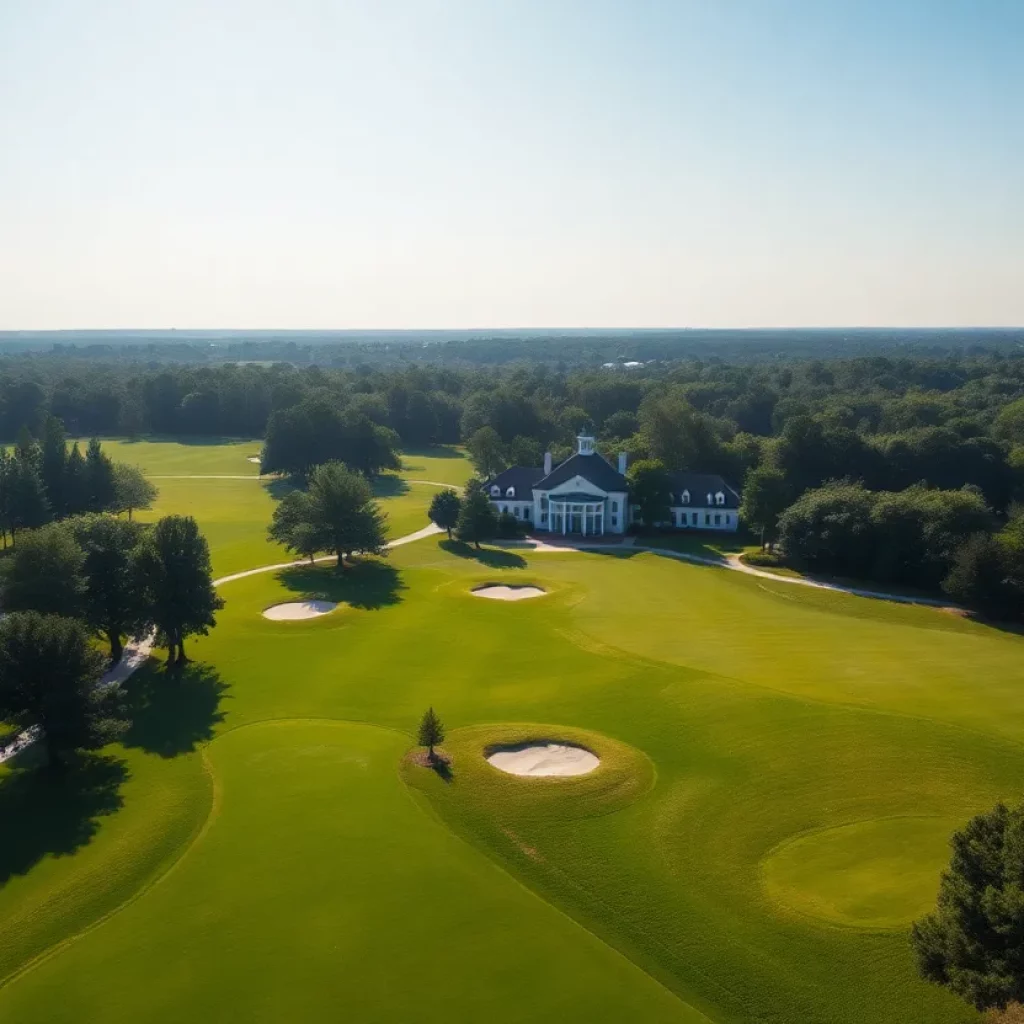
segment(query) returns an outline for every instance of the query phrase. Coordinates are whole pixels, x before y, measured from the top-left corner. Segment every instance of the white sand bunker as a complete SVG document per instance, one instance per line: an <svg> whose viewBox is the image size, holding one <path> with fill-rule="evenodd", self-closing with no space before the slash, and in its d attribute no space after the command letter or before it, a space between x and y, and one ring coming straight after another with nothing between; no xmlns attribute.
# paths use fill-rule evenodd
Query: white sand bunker
<svg viewBox="0 0 1024 1024"><path fill-rule="evenodd" d="M572 776L586 774L598 767L600 760L593 752L580 747L566 744L535 742L497 748L485 757L491 765L506 773L522 776Z"/></svg>
<svg viewBox="0 0 1024 1024"><path fill-rule="evenodd" d="M249 456L247 461L254 464L261 464L261 458L257 456Z"/></svg>
<svg viewBox="0 0 1024 1024"><path fill-rule="evenodd" d="M314 618L330 613L337 607L336 603L324 600L310 600L306 601L281 603L267 608L262 612L264 617L272 620L289 621Z"/></svg>
<svg viewBox="0 0 1024 1024"><path fill-rule="evenodd" d="M504 601L515 601L543 596L546 591L534 586L485 585L472 590L473 595L486 598Z"/></svg>

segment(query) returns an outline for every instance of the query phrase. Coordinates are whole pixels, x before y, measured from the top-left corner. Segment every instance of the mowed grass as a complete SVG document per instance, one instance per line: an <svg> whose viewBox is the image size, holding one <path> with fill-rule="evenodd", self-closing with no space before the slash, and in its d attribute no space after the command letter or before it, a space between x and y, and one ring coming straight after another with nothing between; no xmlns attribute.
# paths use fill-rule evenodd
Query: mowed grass
<svg viewBox="0 0 1024 1024"><path fill-rule="evenodd" d="M140 466L151 478L159 493L153 508L137 514L140 521L152 521L168 513L194 515L210 544L214 575L219 577L257 566L287 561L289 554L266 538L266 532L276 502L290 487L284 480L260 479L258 466L247 461L259 454L262 444L260 440L223 443L182 441L104 441L104 448L113 458ZM440 448L403 455L403 469L398 473L383 475L376 483L377 494L388 517L388 537L397 538L429 525L425 510L438 487L409 481L420 477L461 487L470 474L471 468L460 450ZM224 479L231 476L241 476L247 479Z"/></svg>
<svg viewBox="0 0 1024 1024"><path fill-rule="evenodd" d="M104 754L129 766L113 805L77 809L83 840L56 856L49 809L27 819L36 855L0 890L1 1018L23 1021L333 1020L690 1021L839 1024L965 1024L981 1019L951 996L917 979L908 942L908 921L933 901L950 830L998 799L1017 800L1024 780L1023 640L944 613L794 587L640 552L556 554L469 548L429 538L338 577L326 567L291 569L230 582L217 630L190 646L198 664L180 684L149 668L129 687L135 723L125 742ZM591 776L522 780L499 772L482 758L488 745L531 737L584 743L603 760ZM449 725L450 774L435 773L406 758L419 716L432 703ZM339 599L338 611L306 622L268 622L261 609L301 595ZM470 589L485 582L536 583L546 596L513 604L476 599ZM414 489L388 497L415 505Z"/></svg>

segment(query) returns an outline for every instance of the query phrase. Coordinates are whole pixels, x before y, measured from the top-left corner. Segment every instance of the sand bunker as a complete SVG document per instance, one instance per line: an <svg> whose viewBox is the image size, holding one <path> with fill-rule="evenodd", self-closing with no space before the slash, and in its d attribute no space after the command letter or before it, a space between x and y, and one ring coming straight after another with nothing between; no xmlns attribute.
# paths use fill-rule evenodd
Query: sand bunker
<svg viewBox="0 0 1024 1024"><path fill-rule="evenodd" d="M261 458L257 456L248 457L247 461L254 464L261 464Z"/></svg>
<svg viewBox="0 0 1024 1024"><path fill-rule="evenodd" d="M282 603L264 609L263 616L271 620L288 621L314 618L330 613L337 607L336 603L323 600L309 600L307 601Z"/></svg>
<svg viewBox="0 0 1024 1024"><path fill-rule="evenodd" d="M533 742L493 749L486 759L493 766L504 772L521 776L572 776L586 774L598 767L600 760L594 753L581 747L566 744Z"/></svg>
<svg viewBox="0 0 1024 1024"><path fill-rule="evenodd" d="M515 601L543 596L546 591L533 586L486 585L471 590L475 596L504 601Z"/></svg>

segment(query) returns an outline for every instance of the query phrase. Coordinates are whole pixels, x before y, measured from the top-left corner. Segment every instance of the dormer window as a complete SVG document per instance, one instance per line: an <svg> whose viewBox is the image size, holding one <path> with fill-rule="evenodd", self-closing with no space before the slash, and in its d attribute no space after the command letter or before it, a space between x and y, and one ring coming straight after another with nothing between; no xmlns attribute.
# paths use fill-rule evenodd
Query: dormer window
<svg viewBox="0 0 1024 1024"><path fill-rule="evenodd" d="M720 491L715 494L715 503L720 506L725 504L725 496L723 492Z"/></svg>
<svg viewBox="0 0 1024 1024"><path fill-rule="evenodd" d="M706 502L707 506L711 506L714 502L712 493L708 492L706 496Z"/></svg>
<svg viewBox="0 0 1024 1024"><path fill-rule="evenodd" d="M510 486L506 489L505 496L508 498L515 498L515 486Z"/></svg>
<svg viewBox="0 0 1024 1024"><path fill-rule="evenodd" d="M690 504L690 492L687 490L683 490L681 497L681 504Z"/></svg>
<svg viewBox="0 0 1024 1024"><path fill-rule="evenodd" d="M500 497L501 491L500 487L497 485L492 485L490 489L491 496L495 498Z"/></svg>

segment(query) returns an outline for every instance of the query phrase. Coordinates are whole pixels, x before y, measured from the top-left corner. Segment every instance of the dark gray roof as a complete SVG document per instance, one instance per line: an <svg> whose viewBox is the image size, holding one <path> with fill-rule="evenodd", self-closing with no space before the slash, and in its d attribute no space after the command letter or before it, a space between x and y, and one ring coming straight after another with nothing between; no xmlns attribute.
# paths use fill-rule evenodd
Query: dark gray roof
<svg viewBox="0 0 1024 1024"><path fill-rule="evenodd" d="M557 467L547 476L534 485L537 489L550 490L572 479L578 475L598 488L607 492L615 491L622 492L629 490L626 478L620 474L600 454L583 455L576 453Z"/></svg>
<svg viewBox="0 0 1024 1024"><path fill-rule="evenodd" d="M543 467L510 467L492 479L485 482L484 488L489 497L492 484L501 488L501 497L504 498L507 487L515 487L515 499L527 499L532 500L532 489L544 475Z"/></svg>
<svg viewBox="0 0 1024 1024"><path fill-rule="evenodd" d="M681 503L679 496L684 490L690 491L690 505L704 507L708 493L715 494L720 491L725 495L724 505L719 507L737 509L740 504L740 494L719 475L687 472L670 472L672 499L670 503L673 507L679 507Z"/></svg>

